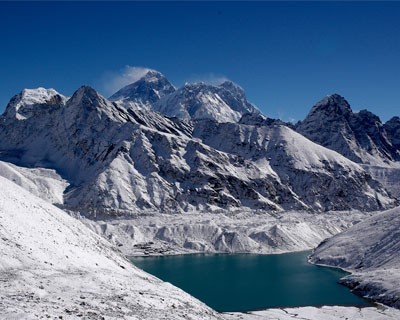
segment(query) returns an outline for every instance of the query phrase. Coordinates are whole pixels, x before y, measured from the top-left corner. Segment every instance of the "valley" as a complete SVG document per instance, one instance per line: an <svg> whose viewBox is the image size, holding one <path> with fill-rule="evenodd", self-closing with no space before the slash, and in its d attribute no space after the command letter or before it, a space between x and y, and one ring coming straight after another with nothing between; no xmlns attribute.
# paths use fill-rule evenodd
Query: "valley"
<svg viewBox="0 0 400 320"><path fill-rule="evenodd" d="M353 112L345 98L335 94L324 98L313 107L305 120L294 124L268 118L248 101L242 88L228 80L218 85L194 83L177 88L161 73L151 70L139 80L119 90L108 99L89 86L82 86L69 98L52 89L26 89L12 98L0 120L0 179L2 190L0 201L0 290L0 318L33 319L47 317L102 319L267 319L272 316L281 319L340 319L344 317L384 319L397 319L399 315L400 262L398 258L399 196L398 184L400 123L396 117L385 123L368 111ZM183 291L148 274L132 265L127 256L159 256L198 253L230 253L275 254L312 250L310 262L344 269L351 272L340 281L358 293L385 305L363 308L333 306L271 309L246 313L218 313Z"/></svg>

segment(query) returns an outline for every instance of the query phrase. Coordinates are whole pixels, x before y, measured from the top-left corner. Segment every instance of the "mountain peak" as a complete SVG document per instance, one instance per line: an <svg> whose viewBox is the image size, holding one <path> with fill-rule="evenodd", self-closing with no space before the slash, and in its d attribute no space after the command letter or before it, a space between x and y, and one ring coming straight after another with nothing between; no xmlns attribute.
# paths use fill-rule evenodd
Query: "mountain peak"
<svg viewBox="0 0 400 320"><path fill-rule="evenodd" d="M218 86L221 87L228 89L233 89L237 90L244 91L243 88L234 82L230 80L227 80L223 82Z"/></svg>
<svg viewBox="0 0 400 320"><path fill-rule="evenodd" d="M346 115L353 112L352 111L350 105L346 99L342 96L338 94L333 94L327 96L318 102L312 109L310 113L310 114L314 112L323 110L323 111L336 114L339 115Z"/></svg>
<svg viewBox="0 0 400 320"><path fill-rule="evenodd" d="M145 75L135 82L143 80L149 82L156 81L162 79L166 79L166 77L161 73L155 70L149 70Z"/></svg>
<svg viewBox="0 0 400 320"><path fill-rule="evenodd" d="M173 93L176 89L162 73L154 70L149 70L146 74L136 81L124 87L112 95L108 100L118 102L128 108L149 110L154 103L167 94Z"/></svg>
<svg viewBox="0 0 400 320"><path fill-rule="evenodd" d="M78 114L82 113L82 110L87 110L84 112L91 110L97 110L97 113L104 113L112 117L114 107L113 107L112 103L99 94L96 90L89 86L84 85L79 88L67 102L66 107L69 111L68 112L72 114ZM74 108L74 112L70 111Z"/></svg>
<svg viewBox="0 0 400 320"><path fill-rule="evenodd" d="M86 85L82 85L73 95L70 100L71 104L83 103L89 105L93 104L96 100L101 100L102 98L98 92L94 89L91 87Z"/></svg>
<svg viewBox="0 0 400 320"><path fill-rule="evenodd" d="M18 94L13 97L8 104L5 111L4 115L9 118L15 118L18 120L25 120L29 118L39 112L50 107L55 107L59 106L64 105L67 99L66 97L60 94L52 88L48 89L41 87L34 89L24 89Z"/></svg>
<svg viewBox="0 0 400 320"><path fill-rule="evenodd" d="M207 84L203 82L193 83L187 83L182 87L178 89L172 94L166 96L153 105L155 110L171 117L176 117L185 120L194 120L211 119L220 122L238 122L244 113L260 113L258 109L248 101L243 90L237 85L230 81L227 81L217 86Z"/></svg>
<svg viewBox="0 0 400 320"><path fill-rule="evenodd" d="M395 126L389 125L383 126L381 121L378 116L366 110L362 110L358 112L353 112L349 104L344 97L337 94L333 94L324 98L313 107L310 112L304 120L296 125L296 130L312 141L338 152L354 162L368 164L379 165L383 165L398 158L398 152L396 149L396 134Z"/></svg>

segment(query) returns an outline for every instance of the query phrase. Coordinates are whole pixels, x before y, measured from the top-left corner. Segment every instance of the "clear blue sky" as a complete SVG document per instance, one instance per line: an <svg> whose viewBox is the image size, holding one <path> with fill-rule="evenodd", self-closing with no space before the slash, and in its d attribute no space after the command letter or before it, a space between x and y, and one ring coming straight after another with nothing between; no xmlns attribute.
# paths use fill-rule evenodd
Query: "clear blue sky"
<svg viewBox="0 0 400 320"><path fill-rule="evenodd" d="M245 90L249 99L270 117L299 120L304 118L313 104L329 93L339 93L345 96L355 110L367 108L385 120L400 113L400 2L121 2L117 3L97 2L41 3L0 2L0 111L2 111L10 98L24 88L51 87L69 96L82 84L91 85L107 96L107 83L127 66L141 66L160 70L178 87L186 81L226 77L240 84Z"/></svg>

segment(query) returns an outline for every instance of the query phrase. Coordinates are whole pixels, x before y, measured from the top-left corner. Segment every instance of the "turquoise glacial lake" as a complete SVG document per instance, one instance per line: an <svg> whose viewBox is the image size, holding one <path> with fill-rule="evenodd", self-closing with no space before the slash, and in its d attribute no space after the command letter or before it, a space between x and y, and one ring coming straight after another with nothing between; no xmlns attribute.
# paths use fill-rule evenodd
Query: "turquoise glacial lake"
<svg viewBox="0 0 400 320"><path fill-rule="evenodd" d="M339 279L347 274L338 269L317 266L307 263L307 257L310 251L272 255L240 254L200 254L154 257L131 257L133 264L165 281L169 282L189 293L216 310L221 312L234 311L247 311L278 307L313 306L329 305L356 306L367 306L372 304L368 301L354 294L346 287L338 284Z"/></svg>

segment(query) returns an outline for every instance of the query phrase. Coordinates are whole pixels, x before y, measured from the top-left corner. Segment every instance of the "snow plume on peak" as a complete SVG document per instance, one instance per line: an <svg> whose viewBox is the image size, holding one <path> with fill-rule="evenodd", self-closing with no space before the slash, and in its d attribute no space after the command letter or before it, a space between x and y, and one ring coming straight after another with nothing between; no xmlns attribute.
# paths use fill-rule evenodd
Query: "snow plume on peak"
<svg viewBox="0 0 400 320"><path fill-rule="evenodd" d="M233 89L237 90L244 91L243 88L236 83L230 80L225 80L225 81L219 84L218 86L221 87L228 89Z"/></svg>
<svg viewBox="0 0 400 320"><path fill-rule="evenodd" d="M165 76L158 72L153 70L149 70L138 80L125 86L110 97L110 101L114 101L123 106L130 109L143 110L150 110L153 104L166 95L173 93L176 89L168 80Z"/></svg>
<svg viewBox="0 0 400 320"><path fill-rule="evenodd" d="M50 108L56 108L64 105L67 100L67 97L63 96L53 89L47 89L40 87L36 89L24 89L18 94L13 97L8 104L5 111L4 116L8 118L15 118L18 120L25 120L38 113Z"/></svg>
<svg viewBox="0 0 400 320"><path fill-rule="evenodd" d="M188 79L189 80L185 83L202 83L214 86L218 86L224 83L225 82L230 82L230 80L225 76L212 73L208 73L210 74L200 75L194 75Z"/></svg>
<svg viewBox="0 0 400 320"><path fill-rule="evenodd" d="M104 89L107 94L111 94L116 92L122 88L130 84L134 83L144 77L148 74L154 74L159 72L152 69L146 67L136 66L130 66L128 65L118 72L112 72L107 75L104 81Z"/></svg>

